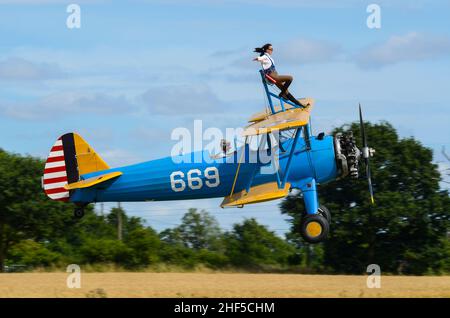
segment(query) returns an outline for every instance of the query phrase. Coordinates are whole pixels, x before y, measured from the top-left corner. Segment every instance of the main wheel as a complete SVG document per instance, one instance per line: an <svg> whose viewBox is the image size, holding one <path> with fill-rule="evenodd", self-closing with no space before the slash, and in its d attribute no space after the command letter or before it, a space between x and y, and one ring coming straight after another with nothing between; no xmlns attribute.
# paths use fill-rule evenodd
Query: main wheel
<svg viewBox="0 0 450 318"><path fill-rule="evenodd" d="M84 208L82 207L76 207L74 211L74 217L78 219L81 219L84 215Z"/></svg>
<svg viewBox="0 0 450 318"><path fill-rule="evenodd" d="M327 238L329 231L329 224L326 218L319 214L306 215L302 220L300 228L300 233L304 240L309 243L318 243L323 241Z"/></svg>
<svg viewBox="0 0 450 318"><path fill-rule="evenodd" d="M324 217L325 217L329 224L331 224L331 214L328 208L324 205L320 205L318 209L318 213Z"/></svg>

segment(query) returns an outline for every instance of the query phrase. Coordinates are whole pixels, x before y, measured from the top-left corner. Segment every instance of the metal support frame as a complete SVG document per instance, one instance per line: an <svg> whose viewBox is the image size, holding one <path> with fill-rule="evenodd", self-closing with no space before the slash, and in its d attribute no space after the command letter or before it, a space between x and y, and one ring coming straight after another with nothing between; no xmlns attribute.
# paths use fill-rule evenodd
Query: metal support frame
<svg viewBox="0 0 450 318"><path fill-rule="evenodd" d="M300 137L302 128L303 128L306 147L305 151L309 151L311 149L311 145L310 138L312 134L311 129L310 122L307 125L297 128L293 140L286 165L284 169L284 172L279 168L276 173L278 189L282 189L285 187L290 170L292 159L298 142L298 138ZM296 108L302 108L304 107L295 104L290 101L286 100L279 96L271 92L270 92L263 70L259 70L264 88L265 92L267 96L270 109L272 114L286 111L285 103L290 105ZM272 97L277 98L280 102L281 110L276 112L273 104ZM313 206L308 209L315 213L317 209L314 210L314 203ZM316 193L315 186L315 180L313 180L314 188L314 193ZM269 139L268 141L269 145L270 143Z"/></svg>
<svg viewBox="0 0 450 318"><path fill-rule="evenodd" d="M295 108L299 108L302 106L297 105L290 101L286 100L279 96L271 92L270 91L266 82L264 72L260 69L260 73L265 92L268 98L269 104L271 111L272 114L275 114L279 112L283 112L286 110L284 104L285 103L290 105L294 107ZM281 109L280 111L276 112L273 105L272 96L280 101Z"/></svg>

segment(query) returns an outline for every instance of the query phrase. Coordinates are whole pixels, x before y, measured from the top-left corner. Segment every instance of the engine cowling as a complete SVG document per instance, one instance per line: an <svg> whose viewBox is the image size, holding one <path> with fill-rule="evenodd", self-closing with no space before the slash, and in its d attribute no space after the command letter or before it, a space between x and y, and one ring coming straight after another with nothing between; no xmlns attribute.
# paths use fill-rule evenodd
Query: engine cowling
<svg viewBox="0 0 450 318"><path fill-rule="evenodd" d="M356 147L356 142L352 132L351 131L347 133L339 133L335 135L334 140L335 154L338 171L338 178L342 178L348 175L353 178L359 178L359 161L361 157L361 152L357 146Z"/></svg>

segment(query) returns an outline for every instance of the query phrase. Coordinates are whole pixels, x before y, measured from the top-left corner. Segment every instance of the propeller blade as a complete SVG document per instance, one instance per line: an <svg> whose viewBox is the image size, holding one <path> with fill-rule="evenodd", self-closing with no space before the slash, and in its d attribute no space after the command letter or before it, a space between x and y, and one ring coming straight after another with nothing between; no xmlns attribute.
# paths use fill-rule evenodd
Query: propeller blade
<svg viewBox="0 0 450 318"><path fill-rule="evenodd" d="M364 123L363 119L362 114L361 104L359 104L359 108L360 126L363 146L364 148L367 147L367 141L365 132Z"/></svg>
<svg viewBox="0 0 450 318"><path fill-rule="evenodd" d="M366 171L366 175L368 183L370 196L371 200L371 203L374 204L374 197L373 186L371 177L370 162L369 157L370 159L370 150L367 143L367 138L365 130L363 118L362 113L361 105L359 103L359 107L360 127L363 146L362 151L362 155L365 161Z"/></svg>
<svg viewBox="0 0 450 318"><path fill-rule="evenodd" d="M371 177L371 173L369 161L369 158L367 158L366 161L366 173L368 182L369 190L371 201L372 204L374 204L374 195L372 181Z"/></svg>

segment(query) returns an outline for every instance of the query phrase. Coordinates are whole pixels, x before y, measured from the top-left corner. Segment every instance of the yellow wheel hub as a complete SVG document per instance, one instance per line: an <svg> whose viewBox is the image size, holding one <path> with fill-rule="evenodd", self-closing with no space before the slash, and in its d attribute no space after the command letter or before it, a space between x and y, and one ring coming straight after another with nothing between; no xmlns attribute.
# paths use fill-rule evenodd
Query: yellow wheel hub
<svg viewBox="0 0 450 318"><path fill-rule="evenodd" d="M306 230L307 234L311 237L315 237L319 236L322 232L322 227L320 223L315 221L314 221L307 223Z"/></svg>

